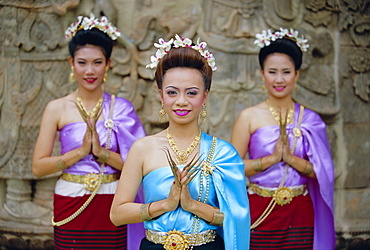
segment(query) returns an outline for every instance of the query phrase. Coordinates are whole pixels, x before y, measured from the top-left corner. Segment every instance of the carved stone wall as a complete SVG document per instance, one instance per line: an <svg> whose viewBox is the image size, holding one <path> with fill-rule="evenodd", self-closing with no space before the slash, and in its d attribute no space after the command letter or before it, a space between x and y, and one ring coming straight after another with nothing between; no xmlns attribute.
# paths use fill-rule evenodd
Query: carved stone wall
<svg viewBox="0 0 370 250"><path fill-rule="evenodd" d="M370 173L369 169L370 135L370 4L368 0L306 0L302 1L290 0L164 0L160 1L150 0L0 0L0 179L0 248L5 249L53 249L53 232L50 222L54 185L58 175L36 180L31 172L32 154L43 110L48 101L74 91L75 85L68 83L69 72L67 44L63 38L66 27L76 20L77 15L88 15L92 12L97 16L106 15L124 35L114 48L110 73L106 91L127 98L133 103L148 134L154 133L166 126L158 123L157 112L160 106L152 71L145 68L151 54L155 52L152 45L159 37L170 38L176 34L206 41L216 58L218 69L215 74L208 105L208 122L202 125L205 131L228 140L235 120L240 111L265 99L267 95L261 89L262 80L259 71L257 56L258 49L253 43L255 34L264 29L274 30L284 27L297 29L309 39L310 47L305 55L297 90L293 95L296 101L319 113L326 123L335 167L335 217L337 236L337 249L353 249L370 245ZM60 149L57 141L54 152L58 154Z"/></svg>

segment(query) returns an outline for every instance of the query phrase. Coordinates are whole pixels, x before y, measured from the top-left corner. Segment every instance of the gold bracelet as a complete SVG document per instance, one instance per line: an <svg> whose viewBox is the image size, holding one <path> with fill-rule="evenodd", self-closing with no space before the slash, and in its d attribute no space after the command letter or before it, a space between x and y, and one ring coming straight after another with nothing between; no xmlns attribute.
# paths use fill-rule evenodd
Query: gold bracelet
<svg viewBox="0 0 370 250"><path fill-rule="evenodd" d="M302 175L307 176L309 176L313 171L313 169L312 164L308 161L306 161L305 169L302 173Z"/></svg>
<svg viewBox="0 0 370 250"><path fill-rule="evenodd" d="M224 218L224 213L217 211L215 211L214 214L214 216L211 222L209 223L212 225L222 226Z"/></svg>
<svg viewBox="0 0 370 250"><path fill-rule="evenodd" d="M149 207L151 204L152 203L148 203L146 204L142 204L140 208L140 217L143 221L147 221L152 220L152 218L149 214Z"/></svg>
<svg viewBox="0 0 370 250"><path fill-rule="evenodd" d="M58 169L62 171L63 170L67 168L68 168L68 167L61 158L60 159L56 161L56 165Z"/></svg>
<svg viewBox="0 0 370 250"><path fill-rule="evenodd" d="M103 148L102 153L97 160L98 161L101 163L106 163L108 161L110 154L110 150Z"/></svg>
<svg viewBox="0 0 370 250"><path fill-rule="evenodd" d="M257 173L262 171L262 157L254 160L253 160L252 164L252 168L256 173L257 171Z"/></svg>

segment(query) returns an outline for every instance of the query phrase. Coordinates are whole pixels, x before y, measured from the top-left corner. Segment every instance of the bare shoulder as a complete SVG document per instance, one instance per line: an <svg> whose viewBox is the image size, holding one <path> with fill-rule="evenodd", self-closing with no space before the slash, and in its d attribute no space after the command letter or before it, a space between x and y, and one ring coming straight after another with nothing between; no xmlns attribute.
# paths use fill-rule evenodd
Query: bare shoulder
<svg viewBox="0 0 370 250"><path fill-rule="evenodd" d="M149 135L136 140L132 146L130 151L134 151L136 153L134 154L139 154L145 158L145 156L148 156L154 154L163 148L165 143L167 143L166 137L165 136L165 132L161 132L153 135Z"/></svg>
<svg viewBox="0 0 370 250"><path fill-rule="evenodd" d="M45 109L46 111L53 112L61 112L61 111L66 109L67 107L68 106L72 104L73 106L73 99L69 96L71 95L67 95L67 96L52 100L48 103Z"/></svg>
<svg viewBox="0 0 370 250"><path fill-rule="evenodd" d="M159 144L159 140L163 139L162 138L162 137L158 135L161 133L156 133L158 134L150 135L137 139L134 143L132 147L137 147L142 148L149 149L153 147L158 145Z"/></svg>
<svg viewBox="0 0 370 250"><path fill-rule="evenodd" d="M247 122L252 120L259 116L261 113L261 111L265 110L264 105L264 103L263 102L256 105L246 108L240 112L239 117L238 115L238 120L243 120L241 121Z"/></svg>

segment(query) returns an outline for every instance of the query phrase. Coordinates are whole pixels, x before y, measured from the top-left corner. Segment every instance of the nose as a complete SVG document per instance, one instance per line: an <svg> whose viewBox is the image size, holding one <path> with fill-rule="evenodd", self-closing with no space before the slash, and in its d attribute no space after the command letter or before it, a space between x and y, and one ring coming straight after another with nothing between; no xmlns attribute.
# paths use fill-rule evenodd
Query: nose
<svg viewBox="0 0 370 250"><path fill-rule="evenodd" d="M94 73L94 70L92 65L88 64L86 68L86 74L91 75Z"/></svg>
<svg viewBox="0 0 370 250"><path fill-rule="evenodd" d="M185 94L179 94L177 100L176 99L176 104L180 106L184 106L187 105L188 102Z"/></svg>
<svg viewBox="0 0 370 250"><path fill-rule="evenodd" d="M282 73L278 73L277 75L276 82L279 83L283 83L284 81L284 79Z"/></svg>

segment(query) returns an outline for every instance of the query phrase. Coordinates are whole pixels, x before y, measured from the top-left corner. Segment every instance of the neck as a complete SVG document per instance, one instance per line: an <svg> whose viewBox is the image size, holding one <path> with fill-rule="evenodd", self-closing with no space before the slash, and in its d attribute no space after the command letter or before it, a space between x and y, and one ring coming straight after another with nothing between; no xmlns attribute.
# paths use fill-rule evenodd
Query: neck
<svg viewBox="0 0 370 250"><path fill-rule="evenodd" d="M179 124L171 124L170 122L168 129L168 133L173 134L171 135L175 138L188 140L186 139L192 139L196 136L199 135L200 129L198 125L196 123L192 124L181 125Z"/></svg>
<svg viewBox="0 0 370 250"><path fill-rule="evenodd" d="M99 100L101 97L102 99L103 93L104 91L100 88L97 89L93 91L88 91L84 89L78 88L76 91L76 97L80 97L83 101L92 102Z"/></svg>
<svg viewBox="0 0 370 250"><path fill-rule="evenodd" d="M276 110L280 109L281 110L287 110L287 109L292 107L293 101L290 97L280 99L274 98L270 96L267 99L271 107L272 107Z"/></svg>

